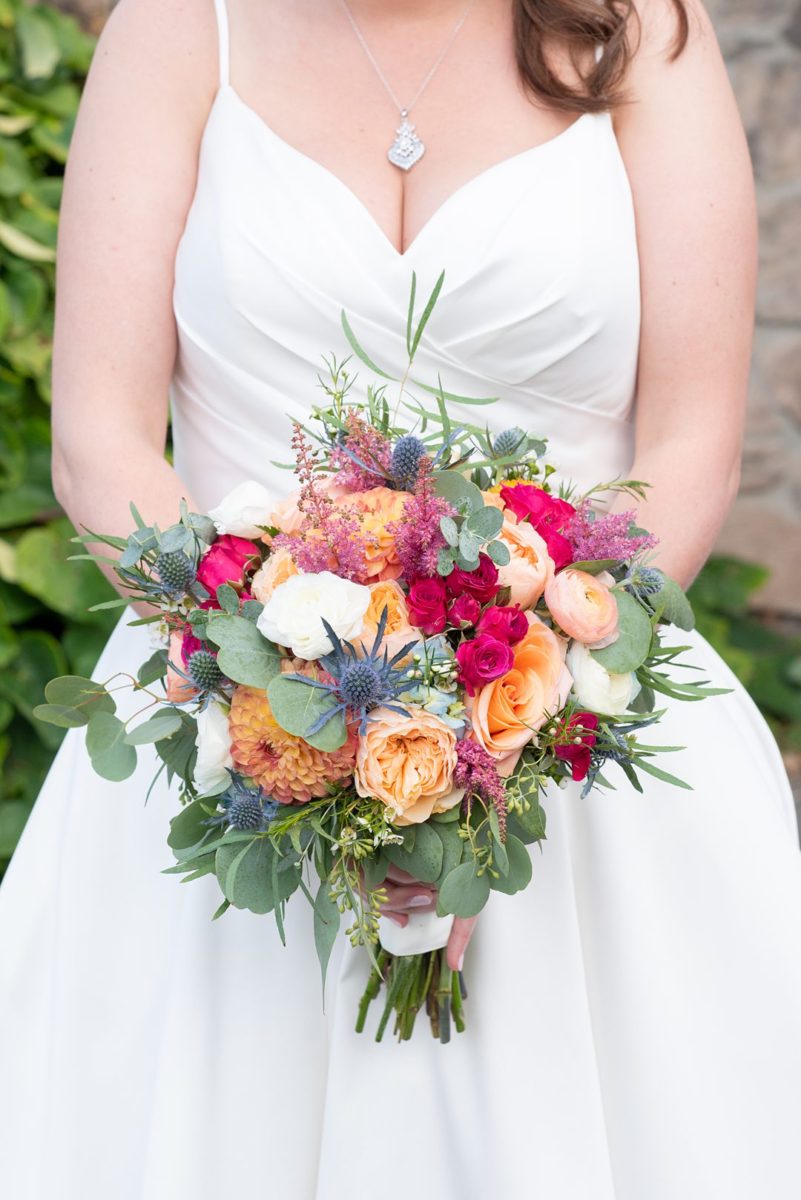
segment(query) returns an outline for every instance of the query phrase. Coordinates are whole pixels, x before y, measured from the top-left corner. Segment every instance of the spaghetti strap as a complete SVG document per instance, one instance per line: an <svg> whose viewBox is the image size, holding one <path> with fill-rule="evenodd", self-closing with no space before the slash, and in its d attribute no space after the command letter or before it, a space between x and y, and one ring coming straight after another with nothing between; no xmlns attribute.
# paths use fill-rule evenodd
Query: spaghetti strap
<svg viewBox="0 0 801 1200"><path fill-rule="evenodd" d="M226 86L229 82L229 33L226 0L214 0L216 14L218 34L219 66L219 87Z"/></svg>

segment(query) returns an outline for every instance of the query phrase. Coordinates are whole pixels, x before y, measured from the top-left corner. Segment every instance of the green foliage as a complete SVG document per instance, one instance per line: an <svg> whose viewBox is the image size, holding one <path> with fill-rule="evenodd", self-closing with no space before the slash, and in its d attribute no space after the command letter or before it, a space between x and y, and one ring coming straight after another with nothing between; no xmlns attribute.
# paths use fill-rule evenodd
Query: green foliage
<svg viewBox="0 0 801 1200"><path fill-rule="evenodd" d="M693 584L688 594L693 607L699 632L706 637L743 683L761 709L783 749L801 751L801 630L786 629L778 620L758 616L749 610L752 595L767 579L768 571L763 567L734 558L721 556L712 558Z"/></svg>
<svg viewBox="0 0 801 1200"><path fill-rule="evenodd" d="M90 675L115 616L86 610L114 594L91 562L65 562L73 531L55 502L50 479L49 404L56 236L64 168L83 83L94 51L95 40L82 32L74 19L43 5L30 6L19 0L1 0L0 5L0 239L0 773L0 871L11 854L68 720L60 728L35 720L33 710L42 701L45 683L56 674Z"/></svg>

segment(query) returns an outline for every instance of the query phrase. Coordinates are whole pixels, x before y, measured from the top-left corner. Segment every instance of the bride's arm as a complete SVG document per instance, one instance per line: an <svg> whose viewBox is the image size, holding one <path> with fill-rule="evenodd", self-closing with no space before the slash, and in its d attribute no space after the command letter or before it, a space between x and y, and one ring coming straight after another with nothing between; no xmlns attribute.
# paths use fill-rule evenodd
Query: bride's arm
<svg viewBox="0 0 801 1200"><path fill-rule="evenodd" d="M164 458L169 382L177 346L171 302L175 253L194 188L199 140L217 73L213 5L207 0L180 4L167 0L120 0L98 41L79 110L66 169L58 236L53 368L53 475L56 494L75 526L125 536L133 526L128 503L133 500L147 520L171 525L188 490Z"/></svg>
<svg viewBox="0 0 801 1200"><path fill-rule="evenodd" d="M669 0L639 0L643 39L628 74L632 104L617 111L615 125L634 196L641 266L642 326L637 392L635 460L631 475L652 483L647 502L639 506L641 522L661 539L656 560L685 586L705 561L737 490L754 317L757 232L752 170L744 131L714 31L698 0L689 0L690 39L683 53L671 64L665 52L676 25ZM630 508L633 504L619 496L615 508Z"/></svg>

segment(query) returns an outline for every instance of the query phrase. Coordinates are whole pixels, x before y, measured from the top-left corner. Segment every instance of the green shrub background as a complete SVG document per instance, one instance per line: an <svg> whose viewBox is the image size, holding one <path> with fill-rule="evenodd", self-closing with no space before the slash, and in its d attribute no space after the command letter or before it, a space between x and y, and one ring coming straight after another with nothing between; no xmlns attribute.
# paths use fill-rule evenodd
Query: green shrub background
<svg viewBox="0 0 801 1200"><path fill-rule="evenodd" d="M96 43L72 19L46 6L27 7L19 0L0 0L0 765L0 873L8 861L63 733L35 721L31 714L49 677L68 672L89 675L116 616L86 610L114 594L92 564L66 562L73 531L55 502L50 483L49 402L56 234L64 167L82 87ZM700 627L752 691L784 746L801 751L801 640L769 628L747 613L749 595L765 578L761 568L728 559L712 559L692 590Z"/></svg>

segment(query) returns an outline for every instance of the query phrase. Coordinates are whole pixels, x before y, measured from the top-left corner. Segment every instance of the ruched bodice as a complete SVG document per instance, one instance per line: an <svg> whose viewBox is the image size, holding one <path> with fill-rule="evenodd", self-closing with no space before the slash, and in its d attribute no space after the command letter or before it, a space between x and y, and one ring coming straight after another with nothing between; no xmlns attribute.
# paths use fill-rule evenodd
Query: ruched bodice
<svg viewBox="0 0 801 1200"><path fill-rule="evenodd" d="M584 114L551 140L490 166L448 197L401 255L363 204L337 176L278 136L224 78L214 99L201 142L196 188L176 256L174 297L179 349L171 390L177 467L197 502L210 505L243 478L275 476L270 460L285 459L290 418L304 419L320 393L317 378L324 355L349 351L339 319L343 307L367 350L390 373L401 374L405 365L405 318L413 269L418 275L418 296L426 295L443 269L445 284L415 362L416 377L462 395L499 397L495 406L462 412L500 429L516 423L551 440L551 456L564 474L586 484L629 468L640 318L638 253L631 191L609 113ZM289 474L279 476L276 490L292 486ZM371 381L363 369L353 392Z"/></svg>

